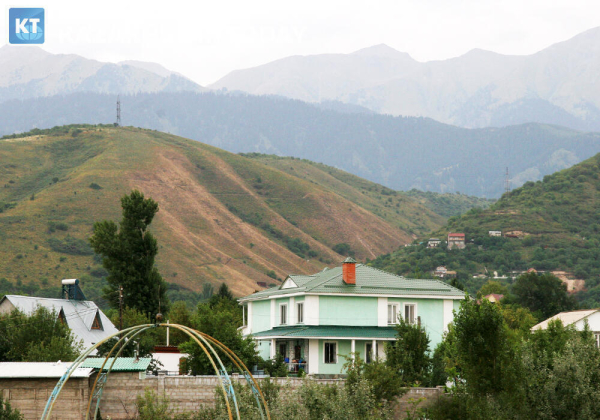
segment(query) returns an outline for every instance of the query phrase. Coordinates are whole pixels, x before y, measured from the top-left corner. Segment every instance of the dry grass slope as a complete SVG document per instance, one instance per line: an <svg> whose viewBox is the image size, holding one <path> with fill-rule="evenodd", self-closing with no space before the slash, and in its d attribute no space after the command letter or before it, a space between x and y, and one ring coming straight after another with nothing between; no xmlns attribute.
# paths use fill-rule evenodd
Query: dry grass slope
<svg viewBox="0 0 600 420"><path fill-rule="evenodd" d="M86 244L95 221L108 218L115 220L120 218L119 198L135 187L159 203L160 209L152 228L160 244L158 266L166 280L199 291L204 282L226 282L238 296L255 291L257 281L274 282L267 274L272 269L280 279L289 273L312 273L343 258L331 249L338 243L348 243L359 259L374 258L412 240L421 230L438 228L444 220L408 198L379 199L374 191L367 192L314 166L297 161L286 170L193 141L149 130L104 127L87 129L62 136L38 136L0 141L0 276L15 281L55 284L59 279L93 272L99 266ZM300 253L298 244L306 247ZM307 176L297 176L304 170Z"/></svg>

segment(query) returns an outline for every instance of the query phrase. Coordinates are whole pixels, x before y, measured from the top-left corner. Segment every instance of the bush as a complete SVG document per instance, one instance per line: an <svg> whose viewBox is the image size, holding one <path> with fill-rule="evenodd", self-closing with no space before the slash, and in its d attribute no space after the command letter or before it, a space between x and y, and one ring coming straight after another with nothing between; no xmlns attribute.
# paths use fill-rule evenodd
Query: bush
<svg viewBox="0 0 600 420"><path fill-rule="evenodd" d="M89 188L96 190L99 190L103 188L98 184L93 182L92 182L89 186Z"/></svg>
<svg viewBox="0 0 600 420"><path fill-rule="evenodd" d="M4 401L3 397L0 395L0 419L5 420L23 420L24 418L22 414L16 409L13 409L8 401Z"/></svg>
<svg viewBox="0 0 600 420"><path fill-rule="evenodd" d="M264 372L272 377L287 377L289 373L287 364L284 361L284 356L278 353L275 359L268 360L264 362Z"/></svg>
<svg viewBox="0 0 600 420"><path fill-rule="evenodd" d="M331 249L337 253L341 255L348 256L354 256L355 254L348 243L338 243Z"/></svg>
<svg viewBox="0 0 600 420"><path fill-rule="evenodd" d="M48 222L48 230L51 234L57 230L63 231L67 231L69 228L68 224L67 224L63 222L56 222L50 221L52 222Z"/></svg>
<svg viewBox="0 0 600 420"><path fill-rule="evenodd" d="M57 252L64 253L72 255L93 255L94 253L90 246L86 241L76 238L68 236L62 240L57 238L51 238L47 241L50 248Z"/></svg>

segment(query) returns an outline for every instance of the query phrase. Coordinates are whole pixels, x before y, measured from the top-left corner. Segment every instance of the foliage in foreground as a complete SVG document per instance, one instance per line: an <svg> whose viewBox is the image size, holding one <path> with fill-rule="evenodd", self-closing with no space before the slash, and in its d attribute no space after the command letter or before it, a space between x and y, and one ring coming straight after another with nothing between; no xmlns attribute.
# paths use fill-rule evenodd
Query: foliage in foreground
<svg viewBox="0 0 600 420"><path fill-rule="evenodd" d="M18 310L14 310L10 313L0 317L0 361L27 362L56 362L57 360L72 361L78 357L82 349L80 343L76 342L74 337L67 325L62 323L58 318L58 314L43 307L39 307L30 316Z"/></svg>
<svg viewBox="0 0 600 420"><path fill-rule="evenodd" d="M600 411L600 354L591 330L578 331L572 326L565 327L558 321L552 322L546 330L531 331L509 326L507 320L512 319L501 305L467 299L461 303L461 308L455 319L455 324L445 338L441 351L448 375L455 383L449 398L442 398L427 414L432 419L595 419Z"/></svg>
<svg viewBox="0 0 600 420"><path fill-rule="evenodd" d="M24 418L22 414L17 409L13 409L8 401L5 401L0 394L0 420L23 420Z"/></svg>
<svg viewBox="0 0 600 420"><path fill-rule="evenodd" d="M368 381L361 379L348 386L322 385L306 379L299 388L294 389L289 385L279 386L267 380L262 381L261 388L268 404L271 419L301 420L319 420L323 419L336 420L383 420L392 418L392 412L388 403L378 402ZM138 397L137 406L140 420L228 420L227 410L222 392L217 390L217 401L214 407L205 407L194 413L175 414L169 405L169 400L165 397L157 396L153 391L147 390L144 396ZM241 418L247 420L260 420L261 416L253 394L248 386L234 383Z"/></svg>

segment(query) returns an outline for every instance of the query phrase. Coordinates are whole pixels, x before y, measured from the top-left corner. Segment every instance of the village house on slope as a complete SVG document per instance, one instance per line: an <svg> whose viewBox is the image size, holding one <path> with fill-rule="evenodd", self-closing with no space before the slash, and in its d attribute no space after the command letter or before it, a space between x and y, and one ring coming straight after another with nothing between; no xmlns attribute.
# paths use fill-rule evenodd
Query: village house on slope
<svg viewBox="0 0 600 420"><path fill-rule="evenodd" d="M459 249L463 249L466 247L465 240L465 234L463 233L449 233L448 235L447 244L447 248L450 250L455 248Z"/></svg>
<svg viewBox="0 0 600 420"><path fill-rule="evenodd" d="M433 248L437 247L441 244L441 240L437 238L431 238L428 240L427 247L429 248Z"/></svg>
<svg viewBox="0 0 600 420"><path fill-rule="evenodd" d="M244 308L244 320L243 335L250 335L256 340L259 353L264 359L274 359L278 353L283 356L291 371L302 369L310 374L340 374L345 360L342 356L357 352L363 360L370 362L374 355L384 356L384 342L396 340L395 326L400 316L410 323L420 323L429 335L431 349L436 348L448 326L453 320L453 311L458 309L460 300L465 298L464 292L438 280L424 279L408 279L357 263L351 258L347 258L340 267L324 270L313 275L289 275L281 286L254 293L238 300Z"/></svg>
<svg viewBox="0 0 600 420"><path fill-rule="evenodd" d="M560 313L539 323L531 328L532 332L539 329L547 329L549 324L551 321L560 320L564 326L570 325L574 325L577 330L582 331L587 323L590 329L594 334L596 342L596 346L600 348L600 309L589 309L581 310L565 312Z"/></svg>
<svg viewBox="0 0 600 420"><path fill-rule="evenodd" d="M118 331L111 321L97 306L93 301L87 301L78 285L80 281L76 279L62 280L64 299L58 299L12 295L6 295L0 301L0 314L10 314L13 310L17 309L26 314L31 314L39 307L44 307L57 313L58 319L70 328L76 341L81 341L86 349ZM92 354L96 354L95 350Z"/></svg>

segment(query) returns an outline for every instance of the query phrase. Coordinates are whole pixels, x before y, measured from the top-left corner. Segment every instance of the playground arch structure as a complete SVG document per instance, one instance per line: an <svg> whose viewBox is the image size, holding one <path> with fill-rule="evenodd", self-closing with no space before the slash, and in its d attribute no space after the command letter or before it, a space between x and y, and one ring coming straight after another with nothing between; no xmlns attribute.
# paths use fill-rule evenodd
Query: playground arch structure
<svg viewBox="0 0 600 420"><path fill-rule="evenodd" d="M46 404L41 420L50 420L54 405L58 399L62 388L82 362L95 350L110 339L121 336L106 356L104 362L98 372L89 396L85 420L96 420L98 415L102 396L103 387L117 359L127 344L135 337L148 329L162 327L175 328L184 332L196 342L207 356L219 380L220 387L223 394L228 414L230 420L240 419L238 403L232 381L216 350L221 350L244 376L255 398L262 419L270 420L270 415L266 401L258 383L245 365L234 352L217 340L206 334L185 326L176 324L155 323L157 324L144 324L124 329L108 337L89 348L80 356L71 365L57 383ZM115 356L107 370L105 368L114 352Z"/></svg>

